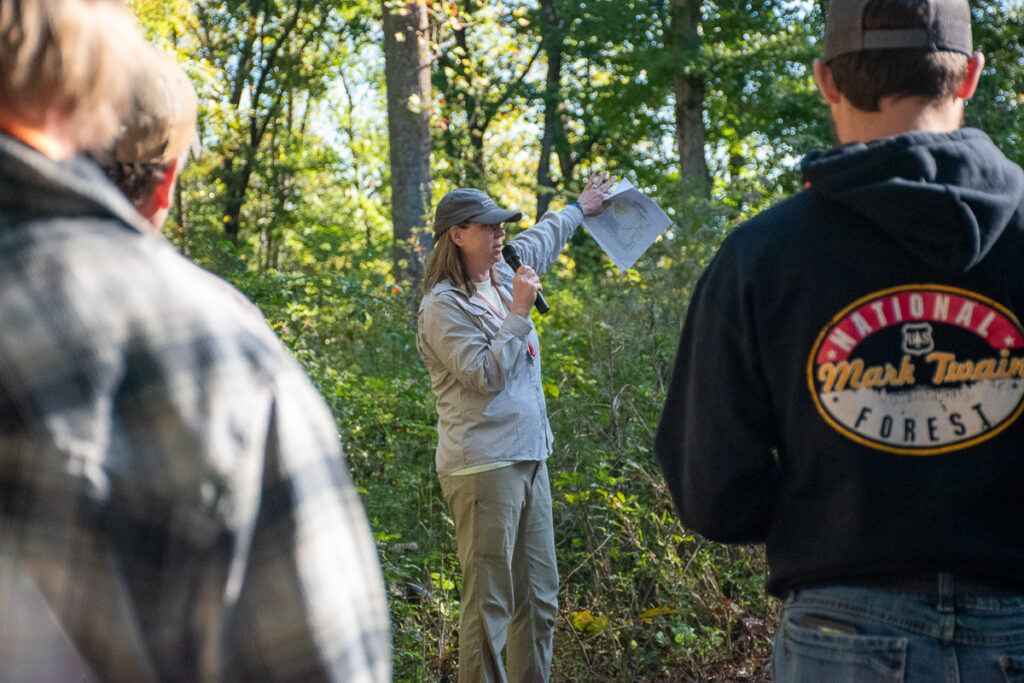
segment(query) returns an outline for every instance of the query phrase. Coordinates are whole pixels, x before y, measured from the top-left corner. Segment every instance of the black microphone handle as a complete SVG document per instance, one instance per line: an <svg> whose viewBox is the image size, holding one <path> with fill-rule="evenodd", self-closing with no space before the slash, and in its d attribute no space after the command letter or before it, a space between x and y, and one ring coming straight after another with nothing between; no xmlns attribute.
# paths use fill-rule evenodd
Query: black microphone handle
<svg viewBox="0 0 1024 683"><path fill-rule="evenodd" d="M536 297L534 304L535 307L540 314L544 314L548 312L550 308L545 299L542 292L538 291Z"/></svg>
<svg viewBox="0 0 1024 683"><path fill-rule="evenodd" d="M502 251L505 261L514 272L518 270L522 263L516 250L512 245L507 245ZM534 302L534 306L540 314L545 314L550 308L543 296L542 292L538 291Z"/></svg>

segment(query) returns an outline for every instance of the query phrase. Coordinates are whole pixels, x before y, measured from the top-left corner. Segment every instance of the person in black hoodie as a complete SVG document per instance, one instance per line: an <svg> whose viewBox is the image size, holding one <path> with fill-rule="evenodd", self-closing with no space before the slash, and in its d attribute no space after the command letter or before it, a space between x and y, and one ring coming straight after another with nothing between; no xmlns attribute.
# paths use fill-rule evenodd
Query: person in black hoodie
<svg viewBox="0 0 1024 683"><path fill-rule="evenodd" d="M985 60L973 49L967 0L832 0L826 23L823 60L814 61L815 80L830 109L840 146L803 159L804 191L737 228L725 241L693 293L656 441L656 452L682 522L713 541L767 544L770 593L785 599L772 662L775 681L1018 680L1024 670L1024 378L1024 277L1024 174L980 130L961 128L963 103L973 95Z"/></svg>

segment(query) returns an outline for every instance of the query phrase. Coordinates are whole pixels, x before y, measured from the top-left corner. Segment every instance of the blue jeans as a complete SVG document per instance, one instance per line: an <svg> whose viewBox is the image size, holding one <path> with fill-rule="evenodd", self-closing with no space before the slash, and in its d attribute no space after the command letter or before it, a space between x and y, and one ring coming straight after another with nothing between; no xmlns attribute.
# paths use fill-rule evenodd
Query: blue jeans
<svg viewBox="0 0 1024 683"><path fill-rule="evenodd" d="M1024 594L964 595L955 591L949 574L938 574L934 594L909 593L873 588L841 586L800 590L786 599L773 647L773 680L777 683L989 683L1024 682Z"/></svg>

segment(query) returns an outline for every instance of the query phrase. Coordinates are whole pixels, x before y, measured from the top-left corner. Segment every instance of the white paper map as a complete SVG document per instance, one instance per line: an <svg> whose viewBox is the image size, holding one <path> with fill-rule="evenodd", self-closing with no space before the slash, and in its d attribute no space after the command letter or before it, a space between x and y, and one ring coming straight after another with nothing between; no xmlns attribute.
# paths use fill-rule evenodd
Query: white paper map
<svg viewBox="0 0 1024 683"><path fill-rule="evenodd" d="M601 215L584 217L583 224L598 244L621 271L630 268L655 240L662 233L671 225L671 220L655 202L635 188L628 180L622 179L610 190L609 197L611 204Z"/></svg>

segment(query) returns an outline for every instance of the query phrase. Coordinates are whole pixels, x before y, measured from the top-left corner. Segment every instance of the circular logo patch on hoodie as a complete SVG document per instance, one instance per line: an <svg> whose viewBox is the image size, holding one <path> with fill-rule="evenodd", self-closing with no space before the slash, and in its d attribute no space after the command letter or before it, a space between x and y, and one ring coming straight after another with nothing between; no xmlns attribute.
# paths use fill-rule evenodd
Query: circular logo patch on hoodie
<svg viewBox="0 0 1024 683"><path fill-rule="evenodd" d="M834 428L852 440L879 450L910 455L930 455L961 449L991 438L1014 422L1024 409L1024 329L1008 308L968 290L924 283L880 291L858 300L836 315L818 336L808 362L807 380L819 414Z"/></svg>

